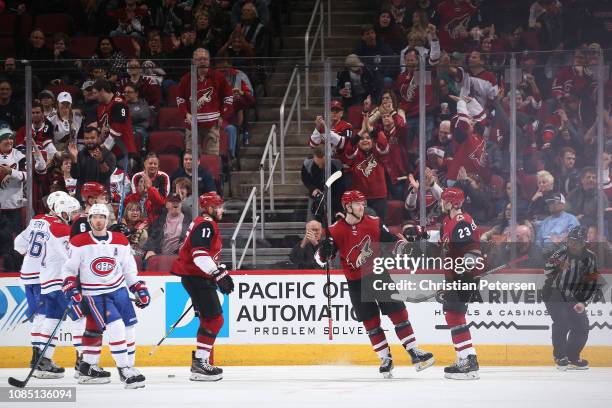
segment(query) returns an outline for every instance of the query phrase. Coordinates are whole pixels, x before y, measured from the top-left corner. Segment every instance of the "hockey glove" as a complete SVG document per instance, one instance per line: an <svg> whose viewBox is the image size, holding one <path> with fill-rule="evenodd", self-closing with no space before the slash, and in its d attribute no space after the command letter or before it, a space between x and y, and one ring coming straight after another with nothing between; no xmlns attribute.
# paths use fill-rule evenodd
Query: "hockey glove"
<svg viewBox="0 0 612 408"><path fill-rule="evenodd" d="M226 268L224 264L219 265L217 270L212 273L213 278L214 277L217 284L222 294L230 294L234 289L234 282Z"/></svg>
<svg viewBox="0 0 612 408"><path fill-rule="evenodd" d="M337 251L337 249L333 238L329 237L322 241L319 247L319 256L322 260L326 261L334 257Z"/></svg>
<svg viewBox="0 0 612 408"><path fill-rule="evenodd" d="M151 300L149 292L144 281L138 281L129 288L131 292L135 294L136 298L135 305L142 309L148 306Z"/></svg>
<svg viewBox="0 0 612 408"><path fill-rule="evenodd" d="M78 284L75 276L71 276L66 278L63 283L62 290L66 298L66 299L70 300L76 304L80 303L82 300L82 296L78 288Z"/></svg>

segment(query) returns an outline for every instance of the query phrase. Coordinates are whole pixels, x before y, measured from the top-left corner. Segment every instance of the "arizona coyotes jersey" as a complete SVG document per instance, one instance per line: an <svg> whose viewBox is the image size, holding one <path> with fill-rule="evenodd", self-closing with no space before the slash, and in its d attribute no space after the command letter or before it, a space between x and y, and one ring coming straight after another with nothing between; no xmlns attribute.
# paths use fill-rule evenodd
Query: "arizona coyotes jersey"
<svg viewBox="0 0 612 408"><path fill-rule="evenodd" d="M32 134L33 140L41 151L46 151L48 157L52 157L57 151L57 150L53 142L54 139L53 124L46 118L38 128L32 123ZM26 134L25 127L21 127L16 135L15 144L16 148L25 153L26 148L26 140L25 138Z"/></svg>
<svg viewBox="0 0 612 408"><path fill-rule="evenodd" d="M466 41L460 35L461 31L469 32L469 24L472 15L476 13L477 8L468 1L461 2L457 2L453 0L446 0L439 3L434 13L433 20L438 22L440 42L441 48L445 50L449 49L462 51L465 47Z"/></svg>
<svg viewBox="0 0 612 408"><path fill-rule="evenodd" d="M346 151L343 157L343 162L350 166L350 171L352 175L352 179L351 190L358 190L364 193L368 199L387 198L387 192L385 174L385 170L383 162L383 156L389 153L389 146L384 136L379 135L373 148L368 153L356 147L350 146L350 150Z"/></svg>
<svg viewBox="0 0 612 408"><path fill-rule="evenodd" d="M70 233L71 238L82 233L86 232L91 231L91 227L88 221L87 216L86 214L82 214L77 217L77 218L73 220L71 230L71 235Z"/></svg>
<svg viewBox="0 0 612 408"><path fill-rule="evenodd" d="M331 140L333 144L336 141L335 149L341 150L350 143L350 140L353 134L353 126L349 123L343 120L341 120L331 128ZM315 128L309 139L309 143L312 148L316 147L325 143L325 129L319 129Z"/></svg>
<svg viewBox="0 0 612 408"><path fill-rule="evenodd" d="M452 143L454 153L452 159L447 161L448 170L447 171L447 179L452 180L456 180L460 167L464 167L467 173L473 173L477 174L487 182L490 178L490 172L486 158L486 140L473 132L463 142L459 142L453 138Z"/></svg>
<svg viewBox="0 0 612 408"><path fill-rule="evenodd" d="M75 236L70 239L69 256L62 269L62 275L64 279L70 276L79 277L83 295L88 296L94 296L113 292L123 287L135 284L138 280L136 263L128 240L123 234L116 232L107 232L107 239L101 240L93 236L92 232L87 232Z"/></svg>
<svg viewBox="0 0 612 408"><path fill-rule="evenodd" d="M476 223L468 213L459 213L453 218L447 215L443 218L440 234L440 243L445 251L445 256L453 259L462 257L468 252L480 252L480 238Z"/></svg>
<svg viewBox="0 0 612 408"><path fill-rule="evenodd" d="M358 223L354 225L350 225L343 219L336 222L329 228L330 234L334 241L339 252L342 265L347 280L357 280L372 273L373 267L373 258L380 256L380 241L388 242L395 241L397 238L390 233L378 217L368 215L364 215L363 219Z"/></svg>
<svg viewBox="0 0 612 408"><path fill-rule="evenodd" d="M206 256L211 257L216 264L219 264L221 256L222 240L217 224L213 218L207 215L198 216L190 225L185 240L180 249L178 257L173 263L171 270L171 274L182 276L200 276L210 279L214 277L205 273L194 263L194 259L200 256Z"/></svg>
<svg viewBox="0 0 612 408"><path fill-rule="evenodd" d="M99 104L97 107L97 118L98 126L102 128L108 128L109 132L108 136L112 136L116 140L122 140L128 153L135 154L137 150L134 138L131 117L128 105L120 95L115 95L108 104ZM112 149L112 153L119 157L123 157L123 152L116 142L107 144L105 141L105 146Z"/></svg>
<svg viewBox="0 0 612 408"><path fill-rule="evenodd" d="M27 284L41 283L41 293L45 294L61 289L63 281L61 274L61 268L68 255L68 241L70 233L70 227L62 222L56 217L42 214L34 217L30 222L27 228L16 237L15 244L15 249L25 255L20 275L22 283Z"/></svg>

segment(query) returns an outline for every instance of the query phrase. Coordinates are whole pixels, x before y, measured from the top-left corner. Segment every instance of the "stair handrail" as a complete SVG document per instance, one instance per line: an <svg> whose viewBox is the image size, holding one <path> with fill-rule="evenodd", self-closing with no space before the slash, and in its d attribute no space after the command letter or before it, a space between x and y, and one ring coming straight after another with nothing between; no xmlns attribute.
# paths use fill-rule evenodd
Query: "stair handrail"
<svg viewBox="0 0 612 408"><path fill-rule="evenodd" d="M304 49L305 87L305 105L308 110L309 104L309 86L310 80L309 76L310 66L312 59L312 55L317 43L317 39L319 39L321 44L321 62L323 62L324 56L324 26L325 14L322 0L317 0L313 9L304 38ZM318 16L318 21L314 35L311 35L311 30L313 29L313 25L317 16ZM330 31L331 19L328 15L328 31ZM330 10L330 6L331 0L328 0L328 10ZM311 45L310 43L311 37L313 40Z"/></svg>
<svg viewBox="0 0 612 408"><path fill-rule="evenodd" d="M280 137L280 149L281 171L281 183L285 184L285 138L292 121L294 112L297 105L298 127L298 133L301 133L301 127L302 123L301 114L301 99L300 76L298 65L296 65L293 70L282 101L279 110L280 121L279 125ZM295 93L293 97L290 110L287 119L285 116L286 105L294 83L295 81Z"/></svg>
<svg viewBox="0 0 612 408"><path fill-rule="evenodd" d="M246 202L231 239L232 261L232 270L239 270L246 255L249 245L252 240L252 260L253 266L256 266L256 242L255 231L260 218L257 214L257 188L255 185L251 190L249 197ZM237 257L236 240L245 218L251 204L252 204L252 226L246 243L243 249L239 261L237 262Z"/></svg>
<svg viewBox="0 0 612 408"><path fill-rule="evenodd" d="M274 175L280 154L277 148L277 135L276 124L272 124L261 160L259 164L260 180L260 215L261 237L263 240L265 232L265 194L268 193L269 205L271 213L275 210L274 205ZM266 182L265 178L265 165L267 160L268 166L268 178Z"/></svg>

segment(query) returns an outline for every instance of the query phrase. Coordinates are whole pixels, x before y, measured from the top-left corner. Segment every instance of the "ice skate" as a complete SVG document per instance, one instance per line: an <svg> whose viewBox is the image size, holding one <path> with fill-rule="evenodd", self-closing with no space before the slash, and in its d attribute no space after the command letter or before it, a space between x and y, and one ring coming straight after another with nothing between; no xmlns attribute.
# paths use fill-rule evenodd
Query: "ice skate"
<svg viewBox="0 0 612 408"><path fill-rule="evenodd" d="M567 370L588 370L589 368L589 364L587 360L582 359L578 359L578 360L569 361L569 363L567 367Z"/></svg>
<svg viewBox="0 0 612 408"><path fill-rule="evenodd" d="M97 365L92 365L83 361L79 364L79 371L80 375L78 379L78 384L103 384L110 383L110 372L106 371L102 368Z"/></svg>
<svg viewBox="0 0 612 408"><path fill-rule="evenodd" d="M32 356L30 364L30 368L32 368L38 359L40 355L40 350L37 346L33 346L32 349Z"/></svg>
<svg viewBox="0 0 612 408"><path fill-rule="evenodd" d="M132 367L118 367L118 370L121 382L125 384L125 389L132 389L143 388L145 385L144 381L145 377L134 368Z"/></svg>
<svg viewBox="0 0 612 408"><path fill-rule="evenodd" d="M37 368L34 372L33 377L41 379L52 379L63 378L64 376L65 369L57 365L53 360L43 357L39 363Z"/></svg>
<svg viewBox="0 0 612 408"><path fill-rule="evenodd" d="M558 359L555 359L555 362L557 370L561 371L565 371L567 370L569 365L569 361L566 356L562 358Z"/></svg>
<svg viewBox="0 0 612 408"><path fill-rule="evenodd" d="M192 361L190 381L220 381L223 377L223 370L210 364L209 363L208 359L201 359L195 357L195 351L192 352Z"/></svg>
<svg viewBox="0 0 612 408"><path fill-rule="evenodd" d="M421 371L433 365L436 362L432 353L421 350L417 347L415 347L407 351L411 357L411 361L414 365L417 372Z"/></svg>
<svg viewBox="0 0 612 408"><path fill-rule="evenodd" d="M479 379L479 372L478 374L479 367L476 355L471 354L463 359L459 358L453 365L444 368L445 378L459 380L472 380Z"/></svg>
<svg viewBox="0 0 612 408"><path fill-rule="evenodd" d="M389 356L381 358L381 364L379 368L379 372L382 374L385 379L389 379L394 377L393 376L392 371L394 367L393 365L393 361L391 356Z"/></svg>
<svg viewBox="0 0 612 408"><path fill-rule="evenodd" d="M80 376L79 367L82 360L82 355L79 354L77 350L76 353L76 359L74 369L74 373L73 377L77 380Z"/></svg>

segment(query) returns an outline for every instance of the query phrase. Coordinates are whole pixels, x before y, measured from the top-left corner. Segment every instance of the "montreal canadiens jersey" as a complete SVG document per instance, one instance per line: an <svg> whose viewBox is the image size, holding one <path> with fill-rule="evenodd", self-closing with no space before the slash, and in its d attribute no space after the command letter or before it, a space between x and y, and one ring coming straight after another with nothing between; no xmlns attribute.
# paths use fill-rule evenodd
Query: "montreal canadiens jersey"
<svg viewBox="0 0 612 408"><path fill-rule="evenodd" d="M30 222L27 228L16 237L14 246L16 251L24 255L24 261L20 273L20 277L23 284L32 284L41 283L41 293L49 293L61 289L63 281L61 274L62 265L68 257L68 241L70 233L70 227L55 217L41 214L34 217Z"/></svg>
<svg viewBox="0 0 612 408"><path fill-rule="evenodd" d="M186 238L179 251L179 256L174 262L171 269L171 273L180 276L201 276L206 278L213 279L213 277L205 273L194 263L194 259L200 256L210 256L218 266L221 257L222 239L216 222L209 215L203 215L195 219L189 227Z"/></svg>
<svg viewBox="0 0 612 408"><path fill-rule="evenodd" d="M70 276L79 276L83 295L88 296L94 296L113 292L123 287L132 285L138 281L136 264L128 240L123 234L116 232L108 232L107 240L97 240L90 231L76 235L70 239L69 256L62 269L62 274L64 279Z"/></svg>

